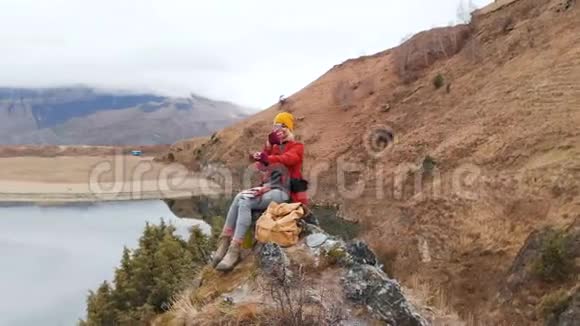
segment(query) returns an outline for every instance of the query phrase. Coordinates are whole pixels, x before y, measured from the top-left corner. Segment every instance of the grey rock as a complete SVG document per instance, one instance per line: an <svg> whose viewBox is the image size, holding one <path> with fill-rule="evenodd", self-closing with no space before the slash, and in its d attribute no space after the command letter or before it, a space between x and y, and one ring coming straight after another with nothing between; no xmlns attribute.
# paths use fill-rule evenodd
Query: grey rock
<svg viewBox="0 0 580 326"><path fill-rule="evenodd" d="M364 264L376 266L378 265L378 260L376 256L368 246L366 243L358 240L352 241L347 244L346 249L352 258L354 262L360 264Z"/></svg>
<svg viewBox="0 0 580 326"><path fill-rule="evenodd" d="M319 247L326 242L329 237L326 234L322 233L316 233L310 235L306 237L305 241L308 247L312 248L316 248Z"/></svg>
<svg viewBox="0 0 580 326"><path fill-rule="evenodd" d="M399 285L396 281L391 279L381 270L375 266L355 264L347 273L342 282L346 298L357 304L366 306L370 313L376 318L391 325L404 326L422 326L428 324L418 314L414 312L404 296Z"/></svg>
<svg viewBox="0 0 580 326"><path fill-rule="evenodd" d="M530 234L516 256L507 274L506 280L500 290L500 296L499 298L501 302L506 302L512 299L515 293L519 292L522 286L531 281L534 277L532 265L541 255L543 243L550 237L561 231L551 228L544 229L535 231ZM568 256L566 262L573 265L571 262L580 257L580 219L567 228L562 234L567 240L565 244L566 251ZM568 266L571 270L570 275L578 274L580 270L577 266Z"/></svg>
<svg viewBox="0 0 580 326"><path fill-rule="evenodd" d="M262 246L259 253L259 258L260 266L266 275L281 280L285 280L287 275L289 262L288 258L279 245L271 243L267 243Z"/></svg>

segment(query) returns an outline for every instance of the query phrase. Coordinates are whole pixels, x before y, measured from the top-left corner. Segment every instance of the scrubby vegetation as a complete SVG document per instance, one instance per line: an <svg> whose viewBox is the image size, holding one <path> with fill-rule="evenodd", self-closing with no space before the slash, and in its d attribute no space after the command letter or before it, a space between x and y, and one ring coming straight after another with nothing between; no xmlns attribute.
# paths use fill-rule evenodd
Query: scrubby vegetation
<svg viewBox="0 0 580 326"><path fill-rule="evenodd" d="M292 275L280 275L280 277L270 277L262 274L255 263L242 265L242 271L237 270L225 277L208 268L202 274L203 284L202 288L189 288L176 297L169 314L163 315L156 321L161 325L196 325L205 326L248 325L275 326L281 325L296 326L312 326L316 325L325 326L338 325L346 318L347 314L343 306L336 304L331 298L326 289L310 287L311 282L303 271L298 270ZM224 292L229 292L240 283L253 278L247 278L249 273L258 273L257 280L253 280L252 286L258 286L264 297L265 302L259 303L234 303L226 296L224 301L212 302Z"/></svg>
<svg viewBox="0 0 580 326"><path fill-rule="evenodd" d="M431 175L437 164L434 158L428 155L423 159L422 166L423 175Z"/></svg>
<svg viewBox="0 0 580 326"><path fill-rule="evenodd" d="M552 231L543 241L540 249L540 253L532 265L532 270L534 274L542 280L551 282L560 281L567 279L573 268L573 261L571 253L569 251L569 238L564 231Z"/></svg>
<svg viewBox="0 0 580 326"><path fill-rule="evenodd" d="M326 306L320 303L327 301L324 289L316 290L307 288L307 283L304 271L298 271L296 276L292 277L285 276L281 278L270 279L267 283L266 288L270 298L274 304L272 309L263 311L259 319L261 325L315 326L324 326L339 325L344 320L346 313L341 306L329 304ZM313 298L318 296L318 300Z"/></svg>
<svg viewBox="0 0 580 326"><path fill-rule="evenodd" d="M337 244L332 247L326 250L323 248L322 250L323 256L325 260L328 265L335 265L337 264L343 259L347 256L347 254L343 247L342 247L338 244Z"/></svg>
<svg viewBox="0 0 580 326"><path fill-rule="evenodd" d="M87 318L78 323L82 326L133 325L146 325L155 315L167 310L173 295L184 288L187 282L192 280L202 266L206 264L215 241L202 233L198 227L192 227L188 241L183 240L175 234L175 227L161 221L160 225L153 225L147 224L140 239L138 248L132 251L125 247L120 265L116 270L113 283L103 282L96 291L90 291L87 300Z"/></svg>
<svg viewBox="0 0 580 326"><path fill-rule="evenodd" d="M435 88L435 89L439 89L443 86L445 85L445 80L442 74L437 74L433 80L433 84Z"/></svg>
<svg viewBox="0 0 580 326"><path fill-rule="evenodd" d="M382 266L382 270L391 277L394 277L396 261L398 257L398 248L395 246L386 244L382 242L375 243L374 249L378 260Z"/></svg>
<svg viewBox="0 0 580 326"><path fill-rule="evenodd" d="M545 296L542 300L540 304L539 311L544 320L548 321L558 317L567 309L571 301L571 297L566 290L559 290Z"/></svg>

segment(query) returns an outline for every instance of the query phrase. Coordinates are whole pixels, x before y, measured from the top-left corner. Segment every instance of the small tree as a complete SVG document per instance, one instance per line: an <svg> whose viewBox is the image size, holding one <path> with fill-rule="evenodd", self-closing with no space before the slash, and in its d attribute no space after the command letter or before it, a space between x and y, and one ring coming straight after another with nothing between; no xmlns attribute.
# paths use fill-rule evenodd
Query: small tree
<svg viewBox="0 0 580 326"><path fill-rule="evenodd" d="M128 249L124 248L120 266L115 270L114 287L104 282L96 292L90 292L87 301L87 316L86 321L80 321L79 325L86 326L130 325L147 325L155 315L168 309L171 297L183 287L184 282L193 279L200 268L206 264L208 254L211 250L210 239L197 228L192 228L189 240L185 241L175 234L175 227L162 221L158 226L147 224L139 241L139 247L132 252Z"/></svg>
<svg viewBox="0 0 580 326"><path fill-rule="evenodd" d="M119 311L114 307L112 299L112 289L106 281L101 284L96 292L90 291L87 300L87 321L80 321L78 325L85 326L97 326L101 325L106 326L110 325L111 326L116 325Z"/></svg>
<svg viewBox="0 0 580 326"><path fill-rule="evenodd" d="M211 244L211 240L202 232L198 225L190 227L190 236L188 240L188 249L192 254L194 260L199 261L209 261L212 249Z"/></svg>

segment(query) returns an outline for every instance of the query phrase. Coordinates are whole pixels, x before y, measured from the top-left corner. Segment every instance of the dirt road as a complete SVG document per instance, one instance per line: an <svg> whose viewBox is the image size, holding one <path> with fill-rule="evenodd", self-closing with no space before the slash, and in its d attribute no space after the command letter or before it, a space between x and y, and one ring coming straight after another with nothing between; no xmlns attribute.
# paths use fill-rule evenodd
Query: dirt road
<svg viewBox="0 0 580 326"><path fill-rule="evenodd" d="M0 158L0 202L69 202L92 201L133 200L173 198L182 198L196 195L217 193L217 186L190 172L180 165L166 165L154 162L151 158L120 155L118 156L62 156L50 158L44 157L14 157Z"/></svg>

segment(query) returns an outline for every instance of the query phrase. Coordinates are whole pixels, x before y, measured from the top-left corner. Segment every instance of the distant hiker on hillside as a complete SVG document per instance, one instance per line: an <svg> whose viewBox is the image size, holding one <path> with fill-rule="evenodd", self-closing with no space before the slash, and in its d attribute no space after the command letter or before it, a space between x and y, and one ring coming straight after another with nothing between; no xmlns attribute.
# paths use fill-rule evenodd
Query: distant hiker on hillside
<svg viewBox="0 0 580 326"><path fill-rule="evenodd" d="M307 203L306 191L307 183L302 177L302 170L304 147L302 143L295 141L293 132L294 128L294 117L290 113L282 112L275 117L272 131L269 135L263 151L252 154L249 158L256 163L259 169L264 172L264 178L262 186L242 191L234 199L229 209L219 245L212 262L213 266L219 271L230 271L240 259L240 247L245 235L252 223L252 211L264 211L272 201L280 203L289 201Z"/></svg>

